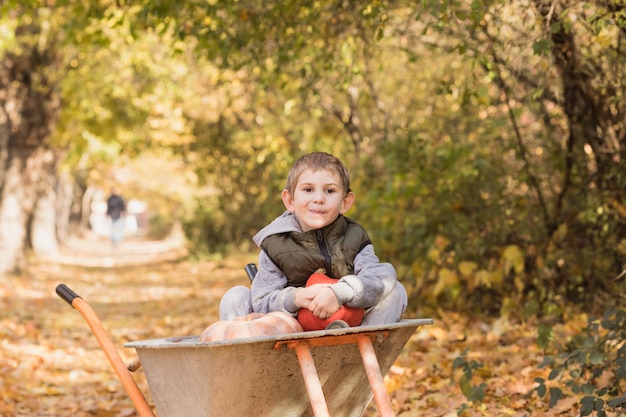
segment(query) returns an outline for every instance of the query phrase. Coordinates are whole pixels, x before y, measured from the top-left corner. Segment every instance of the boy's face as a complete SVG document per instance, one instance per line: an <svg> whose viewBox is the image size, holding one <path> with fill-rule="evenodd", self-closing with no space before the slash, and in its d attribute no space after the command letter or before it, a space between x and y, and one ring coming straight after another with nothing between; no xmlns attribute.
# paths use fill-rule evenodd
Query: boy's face
<svg viewBox="0 0 626 417"><path fill-rule="evenodd" d="M328 225L335 221L340 214L345 214L350 208L354 202L355 195L351 192L345 195L339 176L330 171L325 169L314 171L307 169L300 174L292 196L287 190L283 190L282 196L286 209L295 214L304 232L311 230L319 229Z"/></svg>

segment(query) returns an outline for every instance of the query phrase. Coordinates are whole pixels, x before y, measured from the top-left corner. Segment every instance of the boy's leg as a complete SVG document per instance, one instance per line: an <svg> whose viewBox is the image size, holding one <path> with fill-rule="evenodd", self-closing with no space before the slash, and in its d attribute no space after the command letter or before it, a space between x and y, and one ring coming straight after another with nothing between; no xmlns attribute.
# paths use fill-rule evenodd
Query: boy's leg
<svg viewBox="0 0 626 417"><path fill-rule="evenodd" d="M378 325L398 322L407 306L408 299L406 290L402 284L397 281L392 291L376 305L367 310L363 320L362 325Z"/></svg>
<svg viewBox="0 0 626 417"><path fill-rule="evenodd" d="M236 317L240 317L252 313L251 298L250 288L243 286L235 286L227 291L221 299L219 308L220 320L231 320Z"/></svg>

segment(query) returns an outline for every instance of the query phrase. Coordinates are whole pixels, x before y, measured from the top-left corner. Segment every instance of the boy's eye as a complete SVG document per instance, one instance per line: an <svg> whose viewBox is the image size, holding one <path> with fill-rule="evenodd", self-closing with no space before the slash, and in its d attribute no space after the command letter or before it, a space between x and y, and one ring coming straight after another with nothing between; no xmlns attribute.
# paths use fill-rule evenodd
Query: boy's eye
<svg viewBox="0 0 626 417"><path fill-rule="evenodd" d="M302 189L306 192L312 192L313 188L312 190L312 187L306 187Z"/></svg>
<svg viewBox="0 0 626 417"><path fill-rule="evenodd" d="M337 191L333 189L328 189L325 191L329 194L335 193Z"/></svg>

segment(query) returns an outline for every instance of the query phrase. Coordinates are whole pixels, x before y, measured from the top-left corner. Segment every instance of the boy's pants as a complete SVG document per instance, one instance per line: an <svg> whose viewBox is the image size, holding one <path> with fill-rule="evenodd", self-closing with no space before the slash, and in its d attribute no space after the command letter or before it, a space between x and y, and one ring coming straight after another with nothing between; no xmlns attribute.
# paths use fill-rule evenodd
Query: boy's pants
<svg viewBox="0 0 626 417"><path fill-rule="evenodd" d="M378 304L366 310L365 316L361 325L378 325L398 322L407 306L407 294L405 289L400 282L396 281L394 289L387 294ZM236 317L244 316L253 312L251 304L251 293L249 288L244 286L237 286L228 290L224 295L220 303L220 320L230 320Z"/></svg>

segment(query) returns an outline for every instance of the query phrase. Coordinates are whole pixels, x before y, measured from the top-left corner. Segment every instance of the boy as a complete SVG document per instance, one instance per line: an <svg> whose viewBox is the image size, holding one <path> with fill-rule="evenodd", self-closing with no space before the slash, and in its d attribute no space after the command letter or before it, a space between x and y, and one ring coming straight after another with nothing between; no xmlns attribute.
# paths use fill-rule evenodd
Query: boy
<svg viewBox="0 0 626 417"><path fill-rule="evenodd" d="M327 319L343 306L366 309L362 325L373 325L397 322L407 305L407 292L397 280L395 269L391 264L379 262L366 231L355 222L343 216L351 207L356 198L350 189L349 173L341 161L328 153L316 152L301 157L291 167L282 196L286 211L254 236L253 241L262 249L259 258L259 269L250 288L239 286L230 289L224 296L220 304L220 319L225 320L255 312L284 311L296 317L301 308L307 309L316 317L322 320ZM336 283L305 286L308 277L320 268L324 269L329 277L338 279Z"/></svg>

